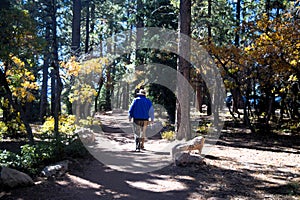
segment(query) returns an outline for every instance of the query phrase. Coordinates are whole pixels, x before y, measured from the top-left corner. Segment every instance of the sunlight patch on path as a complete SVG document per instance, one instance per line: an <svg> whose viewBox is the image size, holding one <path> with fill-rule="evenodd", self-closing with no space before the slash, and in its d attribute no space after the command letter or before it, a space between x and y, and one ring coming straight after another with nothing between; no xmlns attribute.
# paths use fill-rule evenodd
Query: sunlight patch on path
<svg viewBox="0 0 300 200"><path fill-rule="evenodd" d="M95 144L88 146L88 149L93 156L97 159L101 161L105 161L105 165L113 169L120 171L125 171L133 173L141 173L157 170L171 163L172 162L172 158L168 149L162 149L162 144L157 142L158 143L146 143L145 145L148 150L143 150L140 152L133 152L135 145L133 142L129 143L121 143L107 139L106 137L100 134L97 134ZM163 145L169 145L167 143Z"/></svg>
<svg viewBox="0 0 300 200"><path fill-rule="evenodd" d="M181 191L188 190L188 187L184 184L178 181L171 179L164 179L166 180L158 179L148 179L150 180L142 181L127 181L125 182L131 186L131 187L143 190L154 192L158 192L163 193L161 192L177 191Z"/></svg>

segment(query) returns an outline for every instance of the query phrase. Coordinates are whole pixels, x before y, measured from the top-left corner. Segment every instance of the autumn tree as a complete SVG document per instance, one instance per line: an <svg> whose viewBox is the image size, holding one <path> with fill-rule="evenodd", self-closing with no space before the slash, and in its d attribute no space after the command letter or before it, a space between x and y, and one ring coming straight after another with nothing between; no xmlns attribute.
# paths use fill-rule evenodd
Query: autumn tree
<svg viewBox="0 0 300 200"><path fill-rule="evenodd" d="M6 9L1 9L0 13L2 21L0 22L1 32L0 31L1 37L0 42L1 46L0 57L1 64L0 71L0 79L1 85L0 89L1 93L1 109L8 110L12 113L16 114L14 117L21 120L25 127L30 144L34 142L33 137L32 130L29 124L28 118L26 116L26 110L24 110L24 106L27 102L31 102L36 99L32 92L38 88L35 82L35 77L33 71L34 66L36 66L36 61L35 56L41 48L41 41L37 36L34 22L27 11L16 7L12 7L10 4L6 4Z"/></svg>
<svg viewBox="0 0 300 200"><path fill-rule="evenodd" d="M280 103L281 117L290 110L290 117L293 118L299 116L298 110L299 106L295 101L299 95L299 65L298 58L299 56L297 36L297 31L300 27L296 16L287 11L286 13L274 19L270 19L267 14L262 15L259 19L253 22L244 23L245 34L248 39L247 44L242 47L238 47L231 45L223 46L213 45L209 47L222 72L226 87L231 90L234 89L238 91L240 96L244 96L242 100L243 105L239 105L244 109L244 117L246 125L255 133L255 125L263 124L263 127L269 127L269 123L273 116L276 108L275 99L280 96L281 101ZM254 108L255 112L251 112Z"/></svg>

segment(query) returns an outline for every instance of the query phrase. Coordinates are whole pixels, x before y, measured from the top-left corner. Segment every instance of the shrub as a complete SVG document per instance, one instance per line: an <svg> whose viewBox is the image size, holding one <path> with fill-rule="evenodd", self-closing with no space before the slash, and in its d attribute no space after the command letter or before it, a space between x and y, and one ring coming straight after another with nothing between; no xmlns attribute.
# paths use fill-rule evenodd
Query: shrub
<svg viewBox="0 0 300 200"><path fill-rule="evenodd" d="M212 125L212 123L208 122L201 122L203 123L199 123L199 125L196 130L196 133L205 134L207 134L209 130Z"/></svg>
<svg viewBox="0 0 300 200"><path fill-rule="evenodd" d="M13 168L22 171L31 175L35 175L39 173L45 166L54 162L70 157L74 158L79 157L83 157L88 152L77 137L71 141L68 138L68 142L64 141L61 141L59 149L57 147L57 143L53 142L40 142L34 145L29 145L27 144L20 147L21 149L20 153L18 154L5 150L0 150L0 165ZM67 145L64 144L69 142L69 144Z"/></svg>
<svg viewBox="0 0 300 200"><path fill-rule="evenodd" d="M72 135L75 131L76 130L75 119L75 115L60 115L59 118L59 132L62 134ZM54 131L54 119L52 116L46 118L44 124L42 125L41 132L42 134L53 135Z"/></svg>
<svg viewBox="0 0 300 200"><path fill-rule="evenodd" d="M78 157L83 157L87 154L87 150L86 149L79 138L78 134L77 136L76 134L76 139L72 140L69 144L65 146L64 150L64 154L68 157L73 157L71 158Z"/></svg>
<svg viewBox="0 0 300 200"><path fill-rule="evenodd" d="M21 153L20 158L22 163L21 167L26 170L30 173L35 175L38 171L40 169L45 165L50 163L51 162L56 160L55 147L56 146L52 143L48 143L40 142L42 143L38 143L35 145L28 145L21 146Z"/></svg>
<svg viewBox="0 0 300 200"><path fill-rule="evenodd" d="M8 128L4 122L0 121L0 141L2 139L4 134L7 132Z"/></svg>
<svg viewBox="0 0 300 200"><path fill-rule="evenodd" d="M162 134L162 138L165 139L169 140L170 141L175 140L175 132L173 131L164 131Z"/></svg>
<svg viewBox="0 0 300 200"><path fill-rule="evenodd" d="M14 168L27 173L34 175L38 173L45 166L51 163L70 157L74 158L78 157L82 157L86 155L87 151L81 142L79 138L78 134L75 134L76 127L75 122L75 115L61 115L59 118L59 131L60 133L59 138L55 138L54 133L54 117L48 117L43 125L39 134L42 138L46 136L49 141L40 141L33 145L26 144L20 147L21 152L17 154L6 150L0 150L0 165L9 167ZM1 131L5 130L5 124L1 123L0 124ZM93 125L93 122L87 124L89 125Z"/></svg>
<svg viewBox="0 0 300 200"><path fill-rule="evenodd" d="M0 122L0 138L5 137L11 137L13 138L22 137L26 135L26 130L25 126L22 122L20 118L20 116L16 116L16 118L14 118L5 122L1 121Z"/></svg>
<svg viewBox="0 0 300 200"><path fill-rule="evenodd" d="M32 175L37 174L42 167L47 164L54 160L55 160L54 147L51 143L39 143L35 145L28 145L28 144L20 147L22 151L18 154L11 152L6 150L0 151L0 165L10 167L28 173Z"/></svg>
<svg viewBox="0 0 300 200"><path fill-rule="evenodd" d="M0 164L1 166L10 167L18 169L22 168L21 167L21 160L20 156L12 152L5 150L0 150Z"/></svg>

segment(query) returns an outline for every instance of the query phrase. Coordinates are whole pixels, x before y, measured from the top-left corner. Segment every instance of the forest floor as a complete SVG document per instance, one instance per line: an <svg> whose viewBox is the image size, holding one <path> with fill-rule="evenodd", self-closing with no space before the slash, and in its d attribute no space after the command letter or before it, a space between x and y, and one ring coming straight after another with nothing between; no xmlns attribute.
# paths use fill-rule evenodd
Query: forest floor
<svg viewBox="0 0 300 200"><path fill-rule="evenodd" d="M78 159L76 163L71 164L68 172L62 177L51 179L36 178L34 186L8 190L0 193L0 199L12 200L65 199L137 199L141 200L154 199L188 199L229 200L238 199L242 200L267 199L273 200L278 199L290 200L295 199L300 199L300 143L299 136L267 136L250 134L248 130L234 126L230 122L226 123L219 139L210 151L206 153L203 164L198 166L178 167L167 159L168 155L161 147L169 142L156 137L149 138L146 143L146 150L141 152L134 152L133 135L124 135L124 130L131 127L125 115L117 114L99 116L103 125L101 138L96 135L96 140L103 140L103 136L112 140L119 148L108 151L105 145L101 146L87 144L91 153L86 158ZM107 159L115 155L113 161Z"/></svg>

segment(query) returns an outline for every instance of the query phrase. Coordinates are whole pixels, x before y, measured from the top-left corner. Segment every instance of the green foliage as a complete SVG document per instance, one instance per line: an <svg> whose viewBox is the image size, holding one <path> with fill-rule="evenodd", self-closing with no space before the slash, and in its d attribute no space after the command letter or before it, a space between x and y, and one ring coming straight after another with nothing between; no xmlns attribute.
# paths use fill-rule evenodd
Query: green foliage
<svg viewBox="0 0 300 200"><path fill-rule="evenodd" d="M295 195L300 193L300 186L299 182L294 181L292 182L291 182L286 185L286 189L289 195Z"/></svg>
<svg viewBox="0 0 300 200"><path fill-rule="evenodd" d="M0 165L9 167L34 175L38 174L45 166L52 163L63 159L67 157L77 158L78 157L82 157L86 155L87 151L82 144L78 136L75 136L71 138L62 138L57 145L56 141L48 142L40 142L34 145L25 145L21 146L20 153L15 153L5 150L0 150Z"/></svg>
<svg viewBox="0 0 300 200"><path fill-rule="evenodd" d="M50 163L50 161L55 160L54 148L53 144L49 143L39 143L37 144L32 146L27 144L28 145L21 146L21 152L18 154L8 151L4 150L0 152L0 165L9 167L17 169L26 172L30 174L35 174L46 164Z"/></svg>
<svg viewBox="0 0 300 200"><path fill-rule="evenodd" d="M21 164L21 160L20 156L12 152L5 150L0 150L0 165L3 166L15 168L19 169Z"/></svg>
<svg viewBox="0 0 300 200"><path fill-rule="evenodd" d="M199 1L192 5L192 37L197 39L202 38L200 39L207 38L209 35L208 31L204 29L210 29L211 33L212 40L217 44L227 43L231 43L234 39L235 32L236 30L232 27L235 27L236 23L234 16L232 5L230 5L227 0L211 1L210 12L209 9L209 0L205 0L203 1Z"/></svg>
<svg viewBox="0 0 300 200"><path fill-rule="evenodd" d="M149 95L153 103L162 105L166 110L168 114L169 122L174 124L175 120L176 101L176 97L174 93L168 88L159 84L151 83L149 89ZM169 54L161 52L155 51L157 52L152 53L151 58L151 62L164 64L170 66L176 66L176 58L173 54ZM157 78L155 77L151 77L151 75L150 74L151 79L155 80ZM163 74L165 73L162 69L161 73ZM174 78L174 80L174 86L176 83Z"/></svg>
<svg viewBox="0 0 300 200"><path fill-rule="evenodd" d="M175 132L176 131L165 131L161 134L163 139L167 139L167 140L171 141L175 140L175 135L176 137Z"/></svg>
<svg viewBox="0 0 300 200"><path fill-rule="evenodd" d="M26 169L29 173L34 174L38 173L39 168L40 169L46 164L53 160L55 160L55 146L52 144L42 143L38 143L38 144L30 146L31 145L25 145L21 147L21 154L20 156L22 164L21 163L21 168Z"/></svg>
<svg viewBox="0 0 300 200"><path fill-rule="evenodd" d="M74 115L61 115L59 118L59 128L60 134L59 138L55 138L54 133L54 121L53 117L46 118L45 122L42 127L38 135L42 138L45 136L48 140L48 142L43 141L37 143L33 145L28 145L21 146L20 153L16 154L5 150L0 152L0 165L11 167L30 174L34 175L40 172L40 171L44 166L56 161L58 161L67 157L80 157L85 156L87 152L81 142L78 135L74 133L76 128ZM85 121L86 125L91 125L96 124L90 119ZM6 129L6 123L0 123L1 131Z"/></svg>
<svg viewBox="0 0 300 200"><path fill-rule="evenodd" d="M86 149L79 138L78 134L77 136L76 134L74 138L73 136L73 140L69 142L69 144L64 147L64 153L66 156L74 158L79 157L84 157L88 153ZM74 139L75 138L77 139Z"/></svg>
<svg viewBox="0 0 300 200"><path fill-rule="evenodd" d="M40 50L43 42L37 36L33 19L29 15L28 11L15 8L11 7L10 9L2 10L0 13L1 22L0 23L1 31L0 36L0 43L1 47L0 54L0 60L6 60L12 55L17 56L15 57L29 58L35 54L36 50Z"/></svg>

